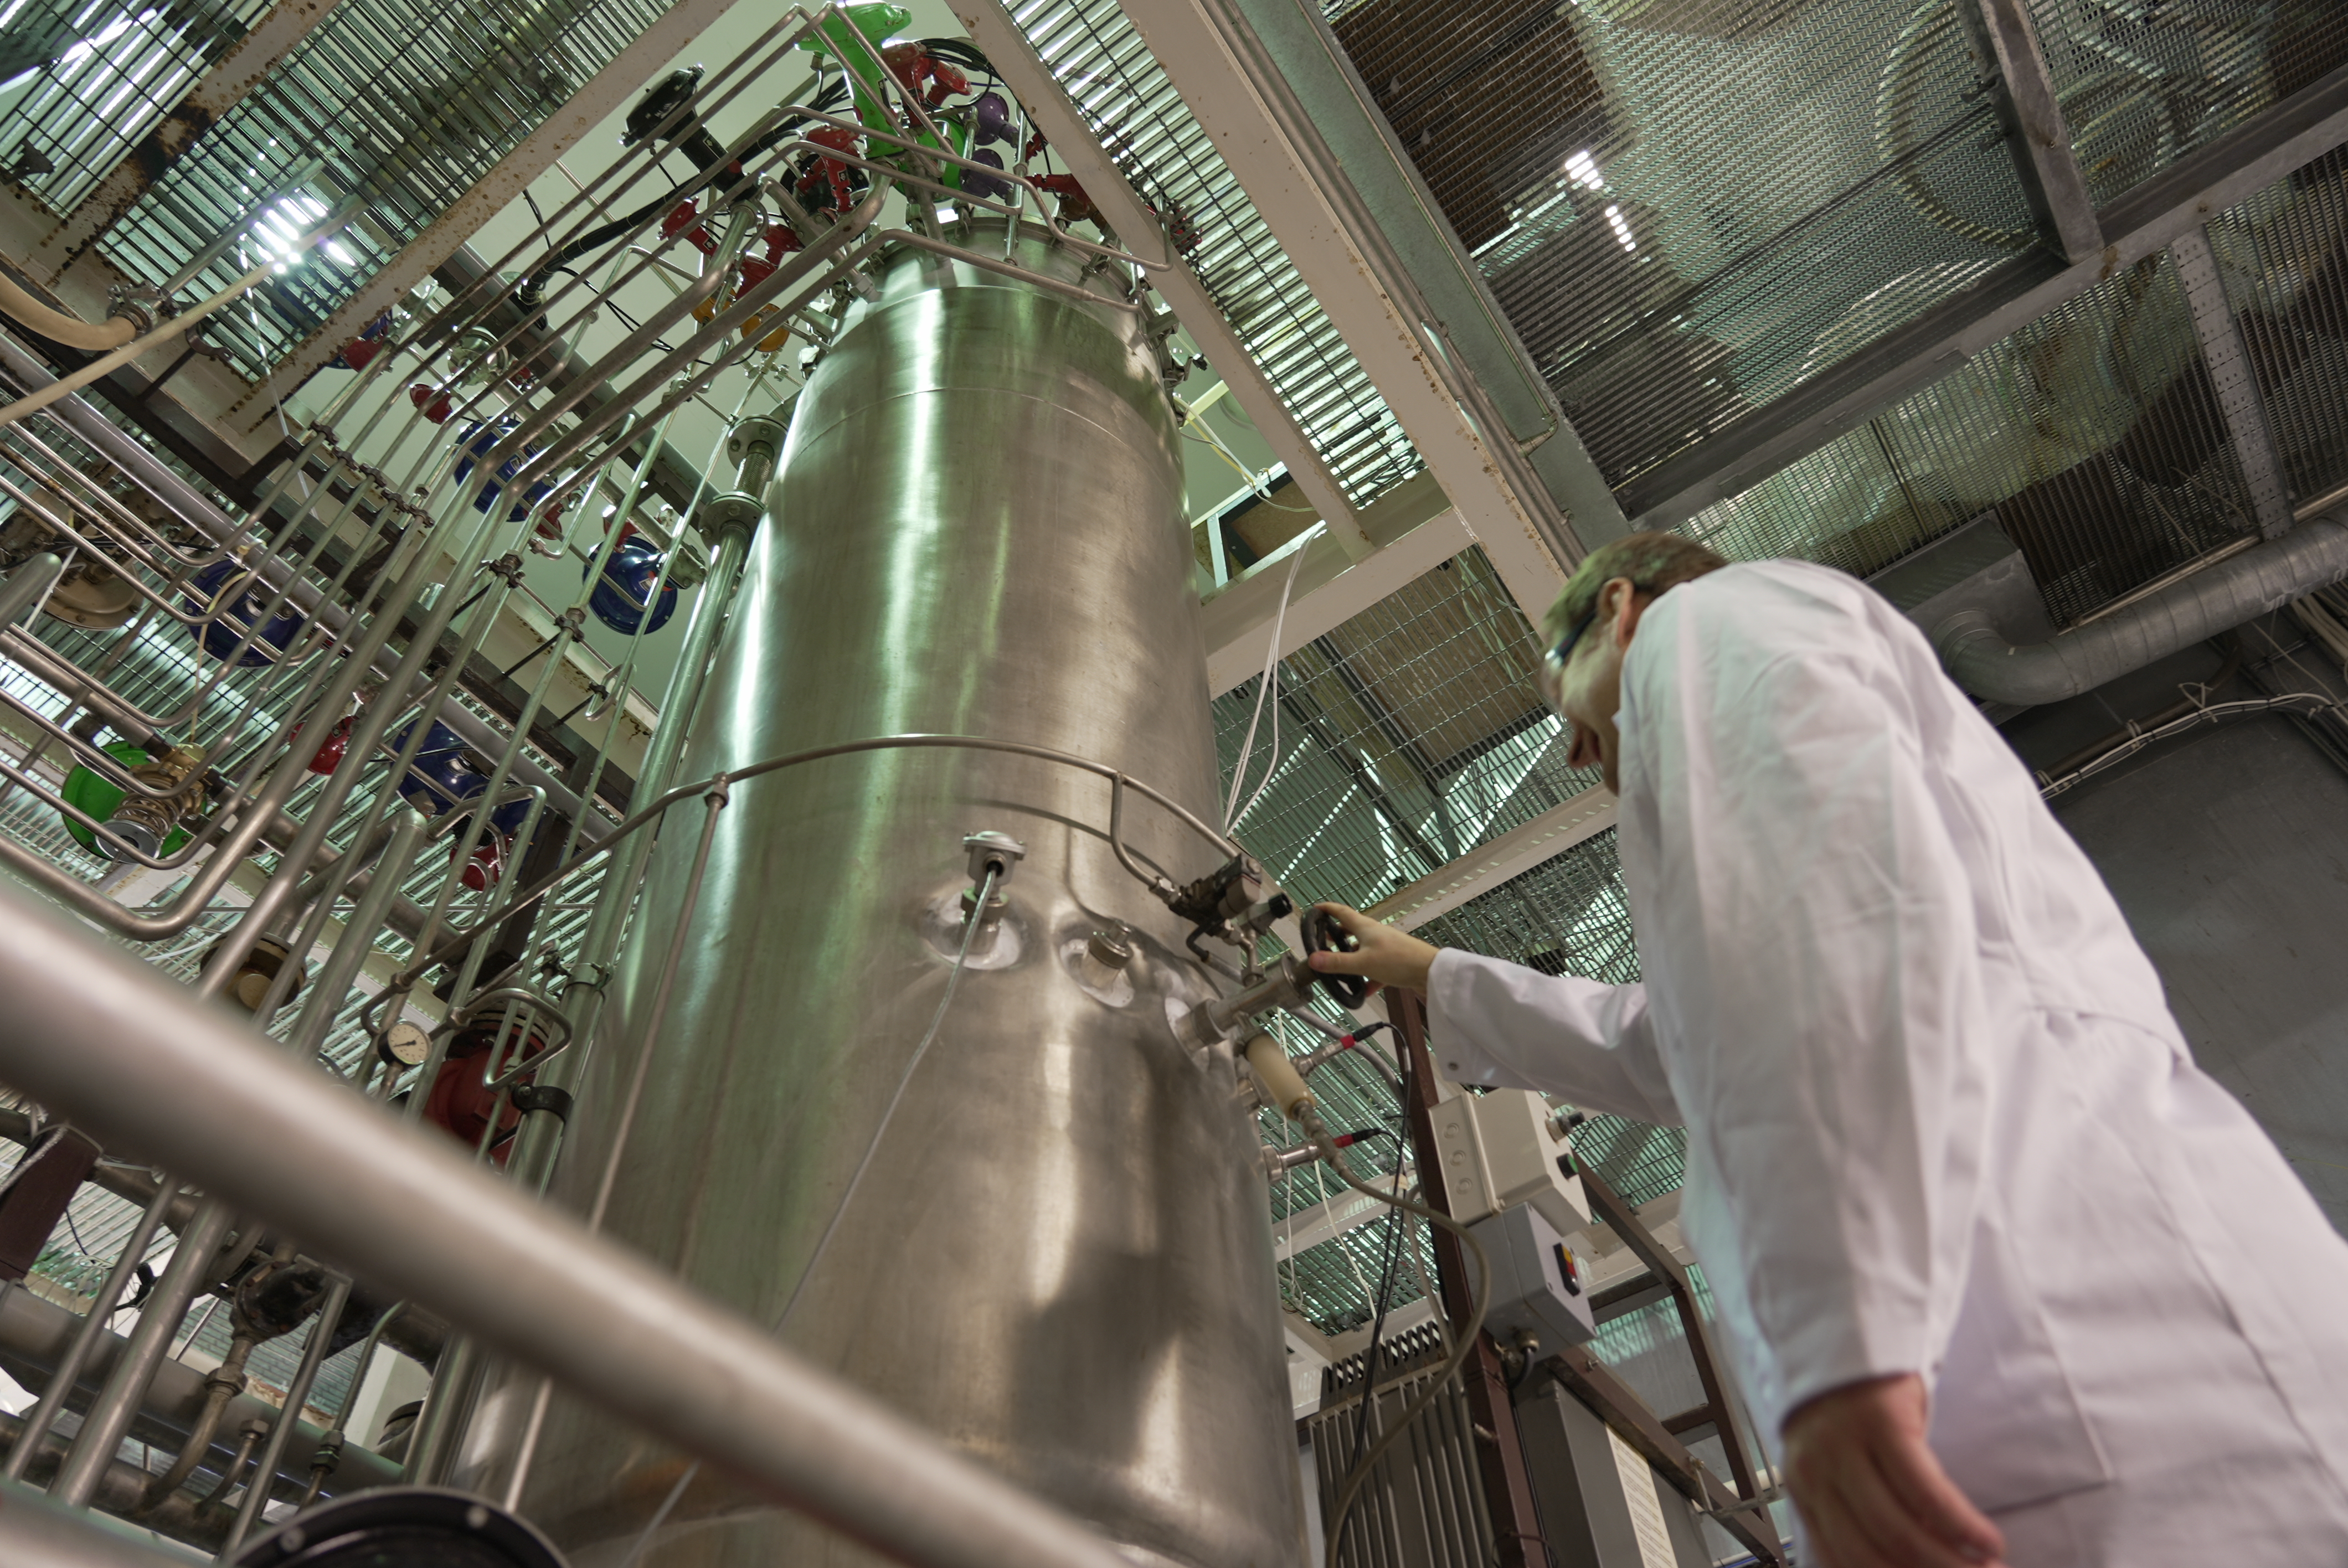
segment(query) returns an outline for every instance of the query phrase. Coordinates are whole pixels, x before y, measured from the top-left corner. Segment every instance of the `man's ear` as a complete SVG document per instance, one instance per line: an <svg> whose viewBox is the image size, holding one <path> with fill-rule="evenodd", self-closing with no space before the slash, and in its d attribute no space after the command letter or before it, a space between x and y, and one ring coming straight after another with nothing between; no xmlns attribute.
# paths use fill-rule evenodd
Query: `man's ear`
<svg viewBox="0 0 2348 1568"><path fill-rule="evenodd" d="M1619 578L1611 580L1601 588L1601 609L1612 637L1618 647L1626 646L1633 631L1643 608L1636 586L1627 579Z"/></svg>

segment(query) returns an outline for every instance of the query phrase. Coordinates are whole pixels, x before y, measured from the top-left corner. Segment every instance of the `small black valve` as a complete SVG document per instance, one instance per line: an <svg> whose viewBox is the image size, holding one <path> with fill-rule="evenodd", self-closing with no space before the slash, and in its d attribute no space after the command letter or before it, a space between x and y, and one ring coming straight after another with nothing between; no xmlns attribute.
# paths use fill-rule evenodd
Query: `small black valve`
<svg viewBox="0 0 2348 1568"><path fill-rule="evenodd" d="M1307 955L1323 951L1350 954L1359 951L1360 940L1344 928L1334 917L1317 907L1306 910L1300 919L1300 930ZM1364 977L1315 970L1315 977L1332 998L1349 1010L1361 1009L1368 1000L1369 984Z"/></svg>

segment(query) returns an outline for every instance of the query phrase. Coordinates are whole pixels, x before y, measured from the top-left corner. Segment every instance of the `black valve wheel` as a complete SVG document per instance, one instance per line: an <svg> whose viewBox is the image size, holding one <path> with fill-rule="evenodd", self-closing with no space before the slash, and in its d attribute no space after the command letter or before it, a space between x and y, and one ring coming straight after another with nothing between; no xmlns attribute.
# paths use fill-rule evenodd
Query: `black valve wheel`
<svg viewBox="0 0 2348 1568"><path fill-rule="evenodd" d="M482 1499L442 1488L401 1487L360 1493L323 1502L293 1517L243 1548L235 1560L240 1568L565 1568L562 1555L530 1524Z"/></svg>
<svg viewBox="0 0 2348 1568"><path fill-rule="evenodd" d="M1325 951L1350 954L1359 951L1359 939L1345 931L1334 917L1318 908L1305 910L1299 923L1306 954ZM1316 970L1316 979L1328 994L1349 1011L1358 1009L1367 1003L1370 983L1363 977Z"/></svg>

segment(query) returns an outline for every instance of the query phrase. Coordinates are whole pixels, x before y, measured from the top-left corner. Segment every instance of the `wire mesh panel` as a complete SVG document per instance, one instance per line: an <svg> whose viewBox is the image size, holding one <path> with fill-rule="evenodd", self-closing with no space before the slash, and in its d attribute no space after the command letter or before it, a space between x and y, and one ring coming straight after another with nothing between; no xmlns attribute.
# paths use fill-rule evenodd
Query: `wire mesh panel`
<svg viewBox="0 0 2348 1568"><path fill-rule="evenodd" d="M121 0L19 0L0 9L0 124L8 127L0 158L15 169L18 183L59 215L70 210L182 97L211 63L233 46L269 6L269 0L232 0L229 4L155 7Z"/></svg>
<svg viewBox="0 0 2348 1568"><path fill-rule="evenodd" d="M1587 788L1594 776L1565 768L1561 728L1533 684L1538 658L1530 630L1479 548L1471 548L1293 653L1280 665L1276 702L1265 703L1248 760L1237 836L1298 895L1369 904ZM1217 701L1216 714L1226 794L1254 712L1260 682L1251 682Z"/></svg>
<svg viewBox="0 0 2348 1568"><path fill-rule="evenodd" d="M1571 974L1612 984L1633 984L1642 978L1613 830L1610 829L1428 923L1418 934L1431 942L1517 963L1551 974ZM1573 1148L1579 1156L1635 1206L1678 1189L1684 1179L1685 1135L1683 1128L1657 1126L1610 1114L1592 1114L1572 1132Z"/></svg>
<svg viewBox="0 0 2348 1568"><path fill-rule="evenodd" d="M2348 159L2336 153L2314 160L2275 186L2224 214L2209 227L2210 241L2225 263L2221 271L2292 497L2304 503L2348 482Z"/></svg>
<svg viewBox="0 0 2348 1568"><path fill-rule="evenodd" d="M1757 485L1696 515L1683 530L1737 560L1796 555L1864 575L1992 508L2023 552L2058 625L2068 622L2253 527L2246 488L2174 270L2165 256L2150 258L2011 335L1944 378Z"/></svg>
<svg viewBox="0 0 2348 1568"><path fill-rule="evenodd" d="M2089 191L2099 206L2348 63L2348 14L2331 0L2285 0L2271 5L2122 5L2105 0L2031 0L2040 41Z"/></svg>
<svg viewBox="0 0 2348 1568"><path fill-rule="evenodd" d="M1992 100L1980 92L1954 17L1914 13L1911 0L1661 0L1650 5L1463 6L1449 0L1362 0L1334 15L1336 32L1610 482L1619 485L1709 437L1892 330L2035 240Z"/></svg>
<svg viewBox="0 0 2348 1568"><path fill-rule="evenodd" d="M256 380L664 11L663 0L477 0L452 7L413 0L345 0L186 157L171 164L100 247L131 276L157 280L174 275L223 232L242 233L190 287L203 293L224 286L272 253L285 258L274 281L211 323L211 340ZM304 262L290 242L350 195L362 199L358 218Z"/></svg>
<svg viewBox="0 0 2348 1568"><path fill-rule="evenodd" d="M1113 0L1030 0L1012 6L1013 18L1138 191L1160 210L1179 212L1200 238L1187 258L1248 351L1354 506L1366 505L1422 466L1415 449L1200 128Z"/></svg>

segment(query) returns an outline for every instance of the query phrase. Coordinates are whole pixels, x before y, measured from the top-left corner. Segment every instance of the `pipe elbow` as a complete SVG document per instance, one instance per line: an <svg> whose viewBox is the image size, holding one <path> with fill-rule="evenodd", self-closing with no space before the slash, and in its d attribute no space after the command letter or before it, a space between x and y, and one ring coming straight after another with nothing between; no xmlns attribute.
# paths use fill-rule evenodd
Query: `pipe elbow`
<svg viewBox="0 0 2348 1568"><path fill-rule="evenodd" d="M2062 640L2018 647L1997 631L1984 610L1965 608L1953 613L1934 628L1931 639L1946 671L1967 692L1983 700L2033 707L2061 701L2087 689L2067 658Z"/></svg>
<svg viewBox="0 0 2348 1568"><path fill-rule="evenodd" d="M2281 607L2348 575L2348 521L2337 514L2309 519L2277 539L2234 555L2092 622L2037 644L2017 648L2002 636L1980 608L1960 609L1935 626L1931 638L1947 672L1968 692L1985 700L2028 707L2064 701Z"/></svg>

